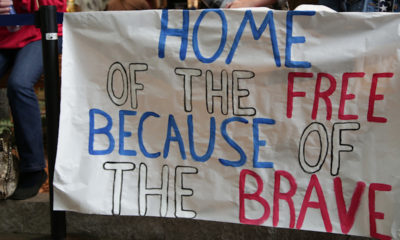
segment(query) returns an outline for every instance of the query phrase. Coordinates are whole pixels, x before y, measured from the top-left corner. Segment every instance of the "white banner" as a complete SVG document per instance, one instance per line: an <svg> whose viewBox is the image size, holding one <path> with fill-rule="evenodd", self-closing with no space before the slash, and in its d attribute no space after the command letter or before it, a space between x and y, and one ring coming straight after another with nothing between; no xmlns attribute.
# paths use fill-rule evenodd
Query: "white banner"
<svg viewBox="0 0 400 240"><path fill-rule="evenodd" d="M103 12L64 14L64 42L62 66L62 97L58 151L54 181L55 209L109 215L130 215L187 218L301 229L368 236L380 239L400 239L400 110L400 36L400 19L398 14L335 13L307 11L282 12L259 8L248 10L160 11Z"/></svg>

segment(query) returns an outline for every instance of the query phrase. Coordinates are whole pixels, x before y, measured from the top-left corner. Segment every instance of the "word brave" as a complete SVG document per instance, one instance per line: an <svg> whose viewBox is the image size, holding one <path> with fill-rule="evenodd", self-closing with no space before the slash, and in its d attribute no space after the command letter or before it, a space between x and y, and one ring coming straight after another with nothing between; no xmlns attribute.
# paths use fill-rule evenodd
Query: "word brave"
<svg viewBox="0 0 400 240"><path fill-rule="evenodd" d="M272 221L274 227L278 226L280 214L279 201L284 200L289 208L289 216L285 216L290 218L289 227L301 229L307 212L310 208L319 209L325 228L327 232L332 232L332 226L325 197L317 175L312 174L302 202L299 214L296 221L296 212L293 197L296 193L297 189L297 183L295 178L287 171L279 170L275 172L274 179L273 202L273 217ZM240 203L239 216L240 223L260 225L267 221L270 215L270 206L267 200L261 196L264 184L262 178L255 172L247 169L243 169L240 174L239 183L239 199ZM353 227L366 185L363 181L357 182L356 186L351 198L350 206L346 207L342 186L342 181L340 177L333 178L333 189L335 194L336 204L339 220L342 233L348 234ZM377 232L377 219L384 220L384 213L375 211L376 203L376 195L378 191L391 191L392 185L377 183L370 183L368 190L368 202L370 233L370 237L381 239L391 239L391 237ZM263 211L263 215L257 219L251 219L246 217L246 201L256 201L261 204ZM245 193L247 176L253 177L256 181L257 190L253 193ZM283 177L289 184L289 190L286 192L281 192L281 183ZM310 201L313 190L314 190L319 201Z"/></svg>
<svg viewBox="0 0 400 240"><path fill-rule="evenodd" d="M138 190L138 207L140 216L146 216L147 210L147 197L152 196L160 196L160 208L159 210L160 216L164 217L167 215L168 209L169 177L169 167L166 165L163 166L161 174L161 188L156 188L153 186L149 187L147 184L148 172L146 164L141 163L139 167ZM199 169L189 166L177 166L175 169L175 183L174 187L175 195L175 217L193 218L196 216L196 212L191 210L183 209L183 197L189 197L193 195L193 190L184 185L184 174L197 174ZM112 215L121 215L121 203L124 172L130 171L134 171L135 167L135 164L130 162L105 162L103 165L104 170L114 171L114 176L112 202Z"/></svg>

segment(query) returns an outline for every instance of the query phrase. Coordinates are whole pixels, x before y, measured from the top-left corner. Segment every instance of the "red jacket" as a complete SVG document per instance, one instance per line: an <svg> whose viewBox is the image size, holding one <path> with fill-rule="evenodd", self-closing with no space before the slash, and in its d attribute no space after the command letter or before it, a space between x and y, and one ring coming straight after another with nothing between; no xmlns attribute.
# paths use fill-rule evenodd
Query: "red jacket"
<svg viewBox="0 0 400 240"><path fill-rule="evenodd" d="M4 49L17 48L21 48L31 42L36 41L41 39L40 29L32 25L27 26L21 26L21 29L15 32L8 31L7 27L0 27L0 48ZM14 8L17 14L24 13L32 13L38 10L38 5L55 5L58 12L65 12L66 8L66 0L13 0ZM58 27L60 36L62 33L62 27L60 24Z"/></svg>

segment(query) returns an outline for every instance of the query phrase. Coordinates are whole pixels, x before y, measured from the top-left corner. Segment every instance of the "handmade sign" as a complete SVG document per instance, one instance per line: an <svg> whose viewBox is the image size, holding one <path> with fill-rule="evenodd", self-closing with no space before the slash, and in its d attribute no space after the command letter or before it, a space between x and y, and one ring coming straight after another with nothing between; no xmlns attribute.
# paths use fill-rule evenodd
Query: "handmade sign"
<svg viewBox="0 0 400 240"><path fill-rule="evenodd" d="M397 14L334 13L309 11L274 11L262 9L236 10L171 11L163 10L64 14L64 42L62 66L62 98L58 150L54 183L55 209L110 215L128 215L188 218L370 236L379 239L400 239L400 110L400 19Z"/></svg>

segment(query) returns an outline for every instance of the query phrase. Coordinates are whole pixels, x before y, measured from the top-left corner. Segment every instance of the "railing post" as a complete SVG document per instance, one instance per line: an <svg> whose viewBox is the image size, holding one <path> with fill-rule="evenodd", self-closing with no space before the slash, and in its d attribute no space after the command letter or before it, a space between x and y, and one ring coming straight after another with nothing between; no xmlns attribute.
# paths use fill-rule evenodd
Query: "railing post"
<svg viewBox="0 0 400 240"><path fill-rule="evenodd" d="M59 72L58 49L58 39L57 14L57 10L55 6L41 6L38 12L37 23L40 27L42 37L43 59L45 82L45 97L46 115L47 137L48 166L49 172L50 205L51 219L51 229L52 239L66 239L66 217L64 211L53 211L53 183L55 160L57 150L58 134L60 107L60 92Z"/></svg>

